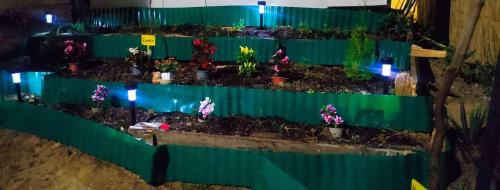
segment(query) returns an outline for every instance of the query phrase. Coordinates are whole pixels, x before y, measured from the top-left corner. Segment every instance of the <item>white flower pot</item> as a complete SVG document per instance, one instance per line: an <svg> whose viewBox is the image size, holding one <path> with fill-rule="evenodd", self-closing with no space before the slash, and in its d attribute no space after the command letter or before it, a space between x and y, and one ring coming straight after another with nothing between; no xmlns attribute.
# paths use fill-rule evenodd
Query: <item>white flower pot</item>
<svg viewBox="0 0 500 190"><path fill-rule="evenodd" d="M174 73L170 72L165 72L167 73L161 73L161 78L160 83L163 84L167 84L171 83L174 77Z"/></svg>
<svg viewBox="0 0 500 190"><path fill-rule="evenodd" d="M343 128L333 128L329 127L329 130L333 137L336 138L340 138L342 136L343 132Z"/></svg>
<svg viewBox="0 0 500 190"><path fill-rule="evenodd" d="M208 76L208 75L207 71L203 70L197 70L197 74L196 77L197 75L197 80L206 80Z"/></svg>
<svg viewBox="0 0 500 190"><path fill-rule="evenodd" d="M102 110L102 108L100 108L92 107L91 110L92 113L96 114L101 112Z"/></svg>
<svg viewBox="0 0 500 190"><path fill-rule="evenodd" d="M206 119L198 118L198 122L203 124L204 123L208 122L207 121Z"/></svg>

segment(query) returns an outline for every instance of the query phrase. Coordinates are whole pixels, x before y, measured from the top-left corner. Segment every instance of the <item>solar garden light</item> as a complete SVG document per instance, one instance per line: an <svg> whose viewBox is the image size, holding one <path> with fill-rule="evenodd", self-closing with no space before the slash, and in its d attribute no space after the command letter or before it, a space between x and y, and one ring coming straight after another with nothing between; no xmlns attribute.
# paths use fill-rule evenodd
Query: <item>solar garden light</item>
<svg viewBox="0 0 500 190"><path fill-rule="evenodd" d="M265 8L266 2L264 1L258 1L258 5L260 18L260 29L263 29L263 16L265 12Z"/></svg>
<svg viewBox="0 0 500 190"><path fill-rule="evenodd" d="M130 104L131 121L131 125L135 125L136 123L136 104L137 94L136 96L137 88L137 84L135 83L130 83L126 85L127 94L128 100Z"/></svg>
<svg viewBox="0 0 500 190"><path fill-rule="evenodd" d="M16 72L11 74L13 83L15 84L15 86L17 94L17 98L19 102L23 102L23 99L21 93L21 85L20 87L21 79L21 74L18 72Z"/></svg>
<svg viewBox="0 0 500 190"><path fill-rule="evenodd" d="M45 18L47 24L52 24L54 20L54 16L50 13L46 13Z"/></svg>
<svg viewBox="0 0 500 190"><path fill-rule="evenodd" d="M384 84L384 94L388 94L390 86L388 83L392 82L390 79L392 72L392 66L394 62L393 58L391 57L383 57L381 61L382 66L381 73L383 77L384 75L385 80L387 80Z"/></svg>

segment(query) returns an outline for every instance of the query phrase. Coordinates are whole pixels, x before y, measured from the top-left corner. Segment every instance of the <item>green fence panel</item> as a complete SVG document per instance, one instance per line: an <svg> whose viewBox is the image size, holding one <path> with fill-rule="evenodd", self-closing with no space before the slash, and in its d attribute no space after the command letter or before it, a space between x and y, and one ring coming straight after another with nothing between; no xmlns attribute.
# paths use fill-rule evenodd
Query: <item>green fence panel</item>
<svg viewBox="0 0 500 190"><path fill-rule="evenodd" d="M205 97L211 97L216 104L214 114L221 116L242 115L248 115L254 117L269 117L276 116L294 122L313 124L322 124L318 114L321 106L332 103L336 106L340 114L348 125L379 128L390 128L396 130L406 130L427 132L431 130L432 122L432 97L408 97L385 95L371 95L336 93L314 93L281 91L235 87L194 86L182 85L169 85L139 84L137 105L144 108L164 112L180 111L186 113L191 113L199 107L199 102ZM75 79L67 79L54 76L46 76L42 99L48 104L61 102L91 105L90 95L98 81L91 81ZM110 86L114 98L126 107L126 94L123 83L102 83Z"/></svg>
<svg viewBox="0 0 500 190"><path fill-rule="evenodd" d="M101 159L110 161L119 165L139 175L147 182L153 182L153 177L154 157L156 152L156 148L137 140L133 136L126 135L113 129L104 127L96 123L70 115L47 109L39 106L5 101L0 101L0 113L3 117L0 121L0 127L7 128L32 134L55 141L77 148L83 152L87 153Z"/></svg>
<svg viewBox="0 0 500 190"><path fill-rule="evenodd" d="M345 58L346 53L346 49L348 45L349 41L347 40L287 40L283 42L287 48L287 54L292 60L299 61L307 61L312 64L333 65L342 65Z"/></svg>
<svg viewBox="0 0 500 190"><path fill-rule="evenodd" d="M133 25L137 19L138 25L165 25L188 24L219 26L231 26L239 23L240 19L244 20L246 26L259 26L260 20L257 6L218 6L213 7L170 8L129 8L107 9L98 9L92 10L90 15L85 19L90 27L116 27L126 25ZM375 31L380 27L385 14L368 11L340 9L331 9L287 7L266 6L264 18L264 23L265 27L286 26L298 27L302 24L314 29L329 28L336 27L344 29L348 29L364 23L369 30Z"/></svg>
<svg viewBox="0 0 500 190"><path fill-rule="evenodd" d="M21 87L22 93L34 94L40 96L42 92L44 75L50 74L52 72L22 72L21 75ZM17 94L16 93L15 86L12 82L12 80L11 73L9 72L4 71L0 71L0 96Z"/></svg>

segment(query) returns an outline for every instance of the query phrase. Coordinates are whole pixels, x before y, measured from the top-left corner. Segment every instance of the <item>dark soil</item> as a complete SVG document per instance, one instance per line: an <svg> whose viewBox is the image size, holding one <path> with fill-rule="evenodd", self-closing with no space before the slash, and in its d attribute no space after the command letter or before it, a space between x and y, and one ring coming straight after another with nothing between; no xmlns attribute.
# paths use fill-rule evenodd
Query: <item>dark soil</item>
<svg viewBox="0 0 500 190"><path fill-rule="evenodd" d="M339 92L352 93L375 94L382 94L387 83L388 82L375 76L371 80L365 81L354 81L346 77L341 67L317 66L305 66L296 64L283 76L288 78L285 86L281 87L274 86L271 79L273 72L270 65L259 65L257 69L257 73L250 77L239 76L236 65L221 65L209 72L209 80L203 81L196 80L196 65L189 62L183 62L178 65L173 84L188 85L230 86L235 87L263 88L268 89L278 89L294 91L323 92ZM73 75L67 71L57 72L56 74L63 77L74 77L84 79L107 81L126 82L131 80L144 83L151 83L152 79L151 73L145 72L141 77L135 77L130 75L128 69L130 66L121 59L101 59L86 65L82 65L78 75Z"/></svg>
<svg viewBox="0 0 500 190"><path fill-rule="evenodd" d="M294 28L290 26L277 26L274 28L266 28L262 30L258 29L258 27L245 27L239 28L235 26L215 27L217 26L190 25L186 24L184 25L154 26L145 26L137 27L133 26L110 28L93 28L88 32L104 34L119 33L150 33L160 35L187 36L220 37L253 37L264 38L287 39L345 39L350 37L350 30L346 29L334 28L312 29L306 25ZM384 29L386 28L391 29L400 26L393 26L395 23L387 23L382 30L383 32L369 33L369 36L374 39L389 39L401 41L409 41L412 35L408 35L403 31L398 31L399 33L395 35L394 32Z"/></svg>
<svg viewBox="0 0 500 190"><path fill-rule="evenodd" d="M219 117L212 117L205 123L198 122L197 116L187 114L178 112L166 113L158 113L137 109L137 122L154 122L169 123L171 131L200 133L216 135L243 136L241 137L253 136L259 133L266 133L271 134L278 139L290 140L302 142L309 142L333 144L358 144L376 148L386 148L394 146L402 146L423 147L426 143L413 137L410 133L368 128L351 127L347 126L343 137L338 139L331 137L324 127L288 122L281 118L253 118L245 116ZM79 105L60 104L53 106L54 109L95 121L109 127L119 130L129 126L130 113L128 109L118 108L109 108L98 114L91 113L90 107Z"/></svg>

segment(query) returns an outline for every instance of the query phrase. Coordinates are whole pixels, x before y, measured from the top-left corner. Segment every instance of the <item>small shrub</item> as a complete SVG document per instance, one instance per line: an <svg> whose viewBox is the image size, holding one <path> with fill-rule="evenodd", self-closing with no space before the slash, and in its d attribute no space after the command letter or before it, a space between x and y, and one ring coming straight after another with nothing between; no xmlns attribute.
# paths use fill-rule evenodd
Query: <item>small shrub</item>
<svg viewBox="0 0 500 190"><path fill-rule="evenodd" d="M250 62L246 62L244 63L238 67L239 73L239 75L243 76L248 77L252 76L255 72L256 74L256 63Z"/></svg>
<svg viewBox="0 0 500 190"><path fill-rule="evenodd" d="M348 78L355 80L367 80L371 79L372 75L369 71L369 67L375 59L375 44L374 40L368 38L366 27L359 26L354 28L351 33L351 41L348 46L345 65L344 66L344 70Z"/></svg>
<svg viewBox="0 0 500 190"><path fill-rule="evenodd" d="M159 70L161 73L172 72L176 71L177 65L178 63L174 57L169 57L169 58L162 60L156 60L155 63L155 68Z"/></svg>

